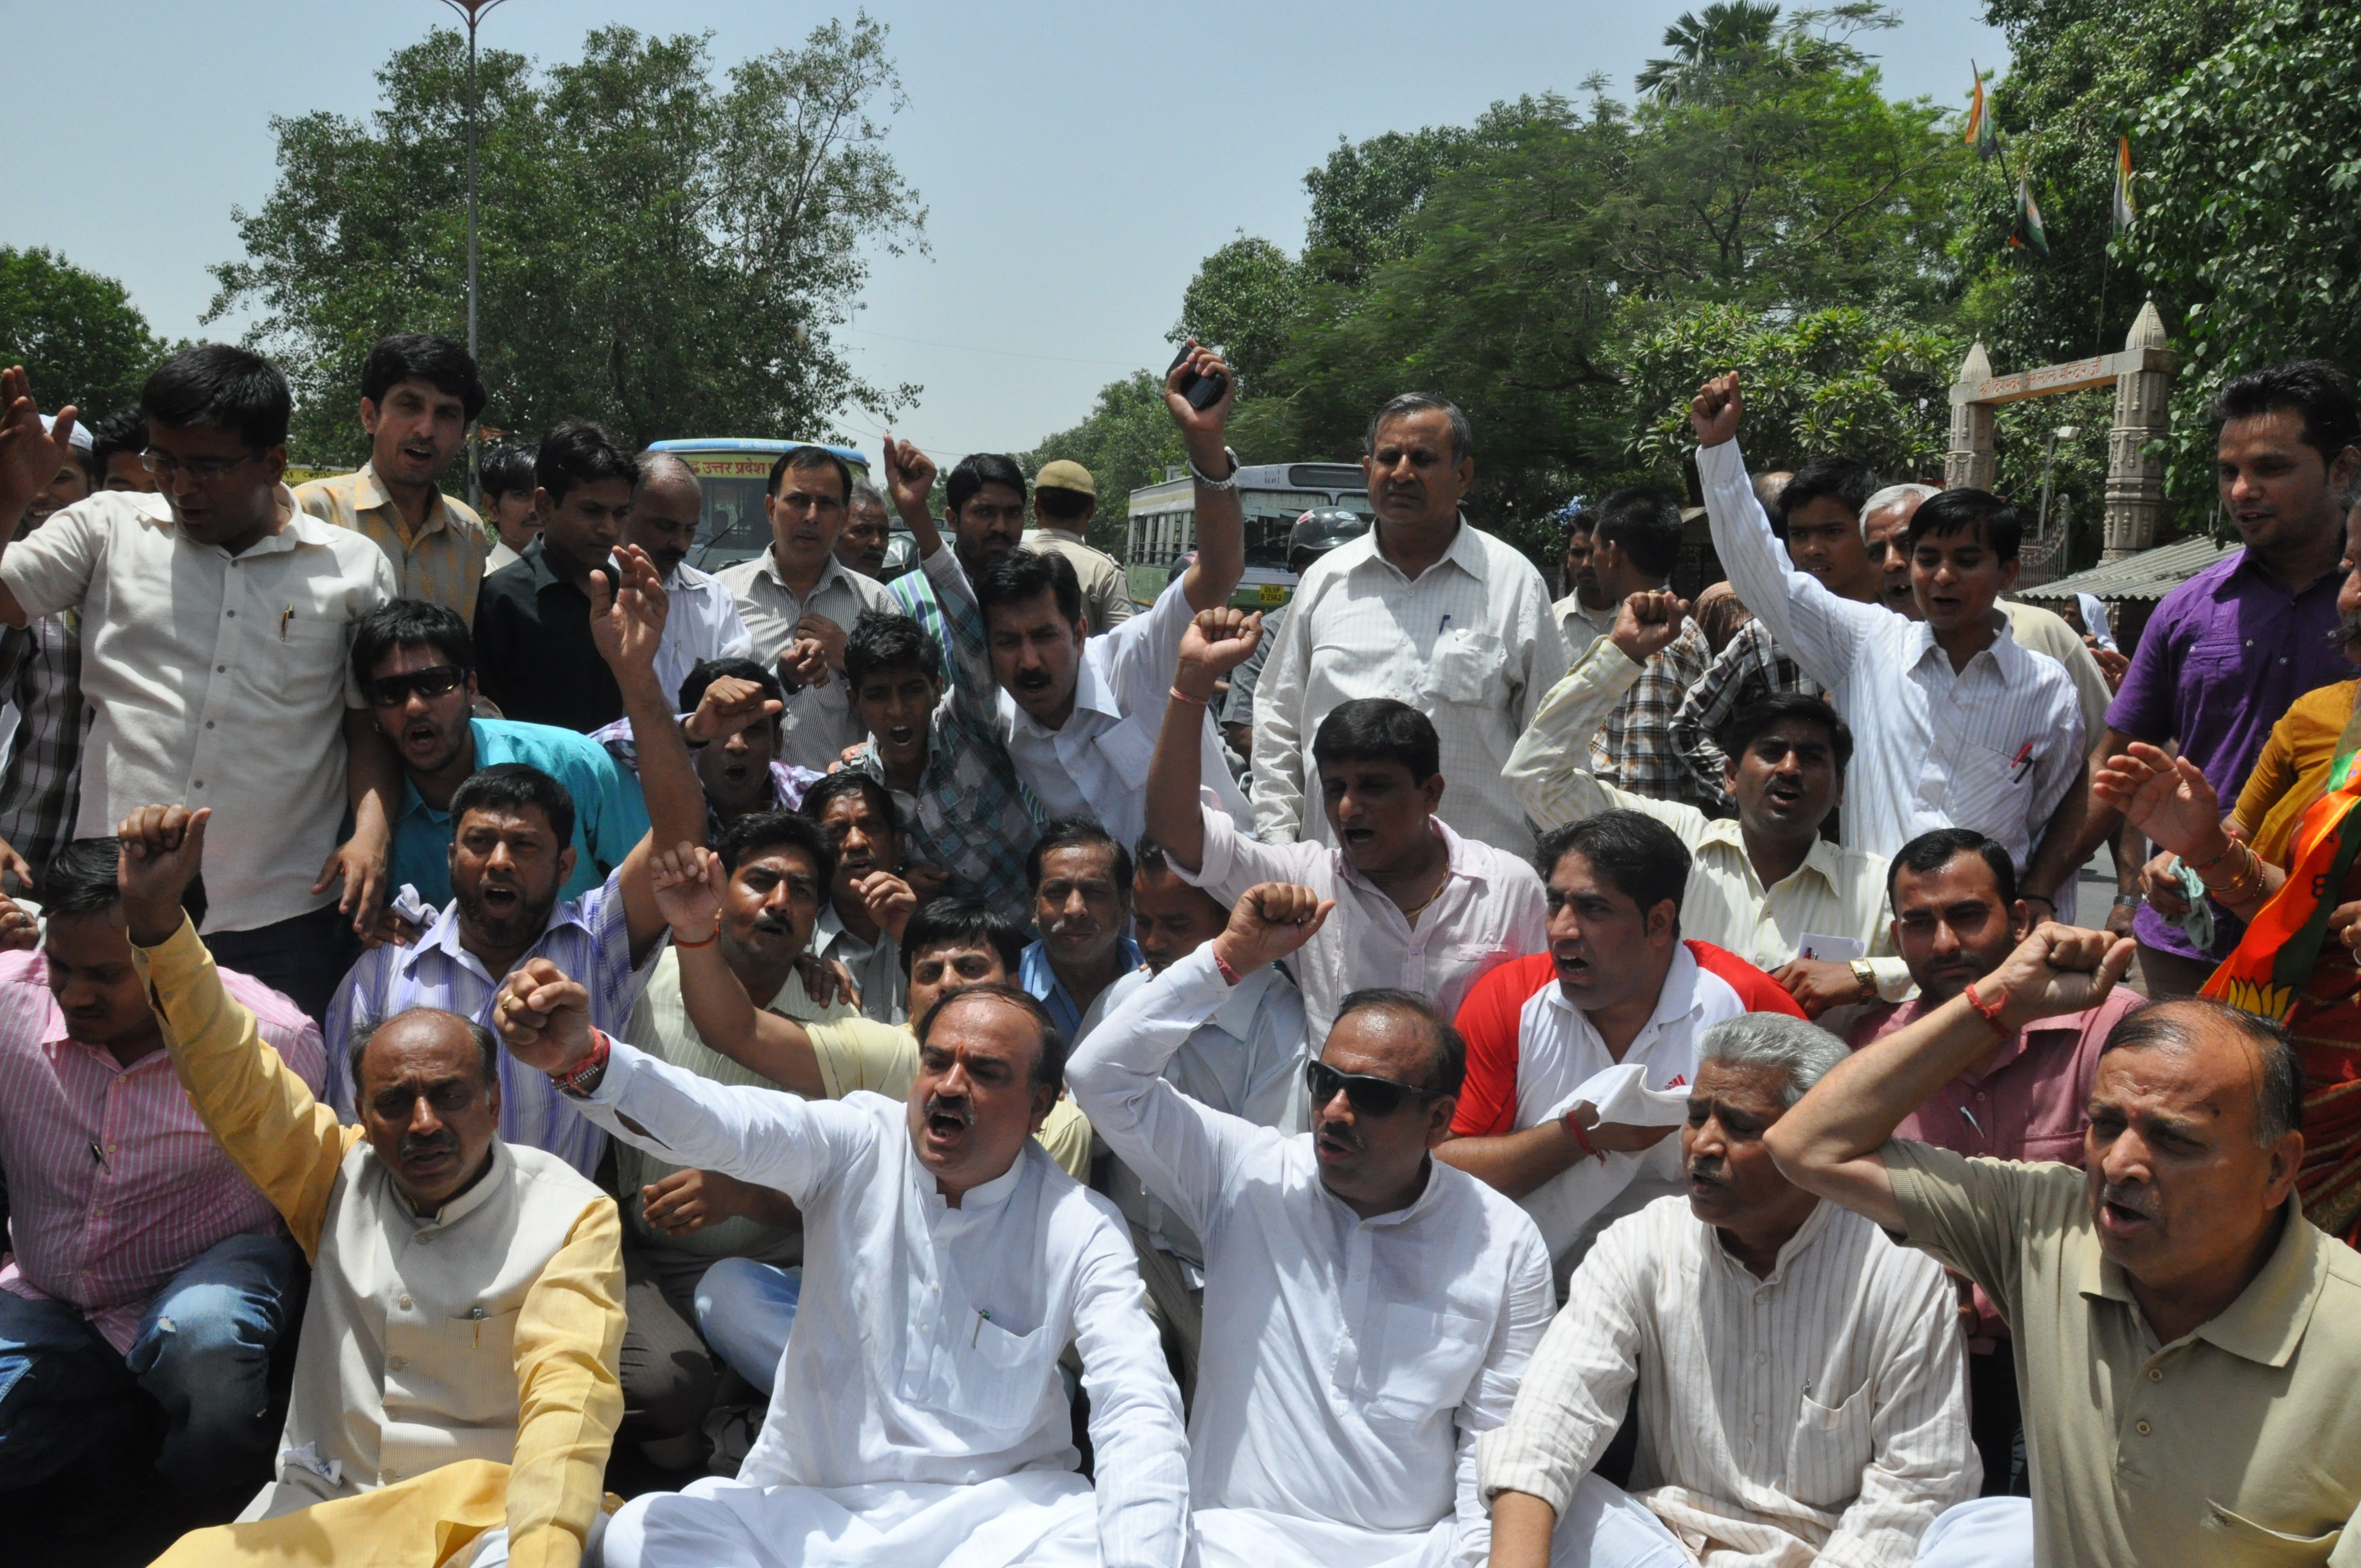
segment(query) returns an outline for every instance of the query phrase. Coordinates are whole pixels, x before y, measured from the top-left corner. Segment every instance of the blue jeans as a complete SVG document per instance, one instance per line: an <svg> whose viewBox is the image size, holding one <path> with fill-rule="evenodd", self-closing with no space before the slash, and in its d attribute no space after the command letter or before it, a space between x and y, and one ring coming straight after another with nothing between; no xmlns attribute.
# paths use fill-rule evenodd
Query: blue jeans
<svg viewBox="0 0 2361 1568"><path fill-rule="evenodd" d="M137 1387L162 1405L168 1426L156 1470L178 1490L193 1494L214 1490L246 1477L271 1450L269 1377L272 1350L287 1326L301 1256L292 1243L268 1235L238 1235L216 1244L177 1273L148 1304L127 1354L120 1355L73 1306L55 1300L31 1301L0 1290L0 1489L39 1484L129 1431L126 1396Z"/></svg>
<svg viewBox="0 0 2361 1568"><path fill-rule="evenodd" d="M767 1394L774 1385L799 1301L802 1268L782 1268L743 1258L724 1258L714 1263L699 1279L693 1297L698 1328L709 1346L748 1382Z"/></svg>

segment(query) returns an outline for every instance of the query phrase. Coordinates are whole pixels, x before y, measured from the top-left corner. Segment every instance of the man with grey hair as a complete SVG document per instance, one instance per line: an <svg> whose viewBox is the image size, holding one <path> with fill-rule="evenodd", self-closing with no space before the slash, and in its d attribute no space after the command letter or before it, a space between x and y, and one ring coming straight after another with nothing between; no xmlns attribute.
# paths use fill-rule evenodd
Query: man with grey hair
<svg viewBox="0 0 2361 1568"><path fill-rule="evenodd" d="M1479 1442L1479 1487L1492 1508L1492 1568L1682 1568L1697 1563L1905 1563L1938 1515L1975 1495L1982 1469L1971 1442L1953 1294L1939 1267L1892 1242L1872 1223L1789 1182L1771 1160L1764 1135L1849 1054L1830 1035L1791 1016L1748 1013L1706 1030L1680 1138L1688 1191L1661 1199L1608 1229L1571 1278L1566 1302L1536 1351L1507 1423ZM1591 1472L1620 1427L1636 1382L1641 1442L1628 1493Z"/></svg>
<svg viewBox="0 0 2361 1568"><path fill-rule="evenodd" d="M1543 694L1565 674L1570 660L1543 577L1520 551L1468 524L1459 507L1475 477L1472 432L1460 410L1433 394L1409 391L1386 402L1370 420L1364 466L1376 522L1370 532L1329 552L1303 573L1262 674L1253 726L1253 795L1257 836L1274 843L1327 837L1312 745L1322 720L1345 701L1379 697L1403 701L1426 715L1439 734L1443 773L1454 782L1436 814L1457 833L1522 856L1533 848L1533 833L1502 773L1510 751Z"/></svg>
<svg viewBox="0 0 2361 1568"><path fill-rule="evenodd" d="M852 482L844 527L834 548L838 562L848 570L873 580L884 581L891 538L887 504L883 492L868 478L857 476Z"/></svg>
<svg viewBox="0 0 2361 1568"><path fill-rule="evenodd" d="M751 657L752 641L730 589L712 576L686 564L696 543L702 514L702 491L697 475L684 460L671 453L650 450L638 455L640 483L623 526L624 541L644 549L661 577L670 602L655 666L658 682L669 699L676 701L682 685L698 663L713 659Z"/></svg>
<svg viewBox="0 0 2361 1568"><path fill-rule="evenodd" d="M2133 939L2043 924L1989 976L1834 1068L1766 1136L1781 1172L1975 1281L2013 1327L2033 1497L1979 1498L1939 1519L1920 1549L1919 1564L2171 1563L2190 1566L2349 1563L2361 1523L2361 1412L2351 1393L2361 1375L2361 1258L2307 1223L2293 1190L2307 1151L2300 1125L2304 1077L2290 1044L2274 1025L2212 1001L2163 1002L2131 1014L2114 1027L2090 1092L2083 1168L1977 1158L1893 1135L1905 1118L2032 1019L2091 1007L2120 980L2136 953Z"/></svg>
<svg viewBox="0 0 2361 1568"><path fill-rule="evenodd" d="M1861 519L1862 537L1882 576L1878 600L1893 612L1914 620L1919 615L1910 578L1906 525L1921 503L1939 491L1939 487L1922 483L1901 483L1888 486L1873 493L1862 506Z"/></svg>

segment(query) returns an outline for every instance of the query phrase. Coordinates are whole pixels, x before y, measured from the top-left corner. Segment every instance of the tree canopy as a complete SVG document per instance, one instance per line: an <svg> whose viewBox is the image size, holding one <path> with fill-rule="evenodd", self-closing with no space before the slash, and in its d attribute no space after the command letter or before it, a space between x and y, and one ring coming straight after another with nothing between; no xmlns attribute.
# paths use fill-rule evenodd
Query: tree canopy
<svg viewBox="0 0 2361 1568"><path fill-rule="evenodd" d="M146 377L167 349L119 281L80 269L49 249L0 247L0 364L25 366L44 408L77 403L88 422L136 402Z"/></svg>
<svg viewBox="0 0 2361 1568"><path fill-rule="evenodd" d="M522 55L493 49L480 55L479 225L480 354L493 426L535 431L571 414L606 420L635 443L678 435L818 436L848 403L887 414L917 392L864 383L833 343L868 275L865 248L923 245L924 209L886 150L886 120L903 100L881 27L863 15L714 75L705 35L651 37L617 26L590 31L579 59L538 70ZM246 258L218 267L211 320L245 305L258 309L255 343L288 367L299 398L296 445L315 461L364 455L353 415L362 359L379 335L408 329L465 336L466 45L457 31L440 30L395 54L378 73L385 102L366 122L325 113L274 120L280 178L260 209L236 214Z"/></svg>

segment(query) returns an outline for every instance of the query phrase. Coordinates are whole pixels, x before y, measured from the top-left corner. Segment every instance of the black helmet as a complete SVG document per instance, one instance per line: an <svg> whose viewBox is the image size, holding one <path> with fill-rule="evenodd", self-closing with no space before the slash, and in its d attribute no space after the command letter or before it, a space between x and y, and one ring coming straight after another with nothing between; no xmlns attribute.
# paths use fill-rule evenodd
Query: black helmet
<svg viewBox="0 0 2361 1568"><path fill-rule="evenodd" d="M1336 547L1366 533L1370 526L1367 519L1345 508L1321 508L1305 511L1291 527L1288 547L1290 570L1301 571L1301 565Z"/></svg>

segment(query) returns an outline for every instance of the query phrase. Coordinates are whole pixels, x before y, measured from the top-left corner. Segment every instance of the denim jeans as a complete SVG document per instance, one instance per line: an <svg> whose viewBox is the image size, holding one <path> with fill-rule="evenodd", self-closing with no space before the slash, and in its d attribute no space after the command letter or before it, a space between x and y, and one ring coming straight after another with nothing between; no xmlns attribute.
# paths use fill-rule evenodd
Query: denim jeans
<svg viewBox="0 0 2361 1568"><path fill-rule="evenodd" d="M751 1384L767 1393L774 1387L799 1302L802 1268L784 1268L742 1258L722 1258L707 1269L696 1287L695 1304L698 1330L716 1353Z"/></svg>
<svg viewBox="0 0 2361 1568"><path fill-rule="evenodd" d="M162 1406L168 1424L156 1469L175 1488L191 1494L214 1490L245 1477L271 1450L269 1377L272 1350L288 1325L301 1257L292 1243L269 1235L238 1235L216 1244L177 1273L148 1304L127 1354L120 1355L73 1306L55 1300L28 1300L0 1290L0 1489L38 1484L109 1442L119 1442L129 1430L126 1397L140 1389Z"/></svg>

